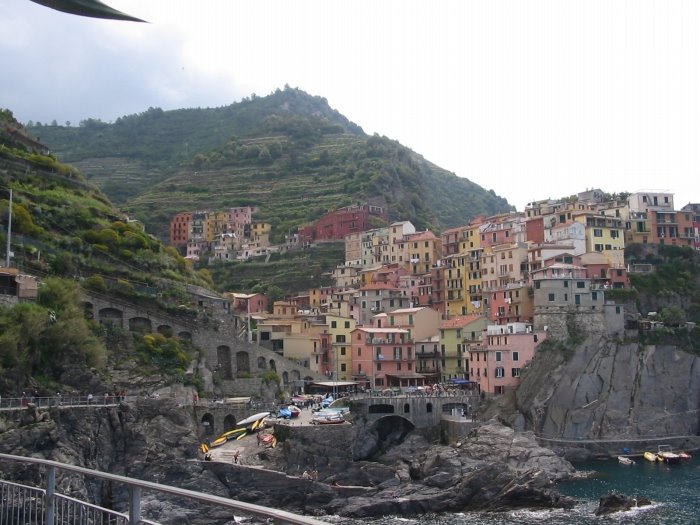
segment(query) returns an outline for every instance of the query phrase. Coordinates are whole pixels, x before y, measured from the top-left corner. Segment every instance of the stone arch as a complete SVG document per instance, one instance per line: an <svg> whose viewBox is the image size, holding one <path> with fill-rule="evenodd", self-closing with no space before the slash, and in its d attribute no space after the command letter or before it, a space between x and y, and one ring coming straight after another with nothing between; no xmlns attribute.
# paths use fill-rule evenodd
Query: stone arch
<svg viewBox="0 0 700 525"><path fill-rule="evenodd" d="M283 384L285 384L285 385L289 383L289 375L287 371L284 371L282 375Z"/></svg>
<svg viewBox="0 0 700 525"><path fill-rule="evenodd" d="M269 362L270 370L275 371L276 371L276 364L274 360L272 359L270 359Z"/></svg>
<svg viewBox="0 0 700 525"><path fill-rule="evenodd" d="M257 365L258 369L264 370L267 369L267 363L265 357L261 356L257 358Z"/></svg>
<svg viewBox="0 0 700 525"><path fill-rule="evenodd" d="M432 413L433 411L433 404L430 402L429 401L426 405L426 412L428 413Z"/></svg>
<svg viewBox="0 0 700 525"><path fill-rule="evenodd" d="M93 319L94 317L94 304L88 301L84 301L83 304L84 317L87 319Z"/></svg>
<svg viewBox="0 0 700 525"><path fill-rule="evenodd" d="M232 371L231 352L230 348L226 345L221 345L217 347L217 368L220 374L223 379L232 379Z"/></svg>
<svg viewBox="0 0 700 525"><path fill-rule="evenodd" d="M235 428L236 428L236 422L237 422L236 418L233 414L229 414L225 416L223 423L224 425L223 432L226 432Z"/></svg>
<svg viewBox="0 0 700 525"><path fill-rule="evenodd" d="M361 449L357 450L356 460L361 460L370 459L394 446L403 442L405 438L415 427L412 422L403 416L393 415L389 414L379 418L368 427L368 434L370 437Z"/></svg>
<svg viewBox="0 0 700 525"><path fill-rule="evenodd" d="M300 380L300 372L297 370L293 370L291 374L292 376L292 381L296 381Z"/></svg>
<svg viewBox="0 0 700 525"><path fill-rule="evenodd" d="M129 319L129 330L135 332L148 333L152 331L152 323L150 319L143 317L136 316Z"/></svg>
<svg viewBox="0 0 700 525"><path fill-rule="evenodd" d="M99 324L111 324L116 326L123 327L123 313L121 310L109 307L100 309L98 314L99 318Z"/></svg>
<svg viewBox="0 0 700 525"><path fill-rule="evenodd" d="M182 340L189 341L191 342L192 340L192 336L191 332L186 331L182 331L178 333L178 337Z"/></svg>
<svg viewBox="0 0 700 525"><path fill-rule="evenodd" d="M170 325L164 324L157 326L157 332L165 336L166 337L172 337L174 332L173 333L173 329Z"/></svg>
<svg viewBox="0 0 700 525"><path fill-rule="evenodd" d="M246 351L238 351L236 354L236 369L238 374L245 373L250 373L250 362L249 353Z"/></svg>
<svg viewBox="0 0 700 525"><path fill-rule="evenodd" d="M403 406L403 411L405 414L409 414L410 412L410 405L409 403L405 403Z"/></svg>
<svg viewBox="0 0 700 525"><path fill-rule="evenodd" d="M215 423L214 416L210 413L206 412L202 417L201 420L202 434L206 436L213 436L215 433Z"/></svg>

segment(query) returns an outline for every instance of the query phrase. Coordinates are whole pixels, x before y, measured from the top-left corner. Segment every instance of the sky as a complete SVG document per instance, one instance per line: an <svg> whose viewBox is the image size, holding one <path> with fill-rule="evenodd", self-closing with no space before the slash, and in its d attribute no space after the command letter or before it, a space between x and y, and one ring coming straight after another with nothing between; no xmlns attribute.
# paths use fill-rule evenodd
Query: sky
<svg viewBox="0 0 700 525"><path fill-rule="evenodd" d="M529 201L569 196L593 187L609 192L657 190L674 192L676 209L700 199L700 2L693 0L528 1L517 0L104 0L106 4L150 23L99 20L64 14L25 0L0 0L0 106L11 110L19 121L73 123L93 117L107 122L151 108L224 107L254 93L261 97L287 85L327 99L330 105L366 131L399 141L435 164L500 195L521 211Z"/></svg>

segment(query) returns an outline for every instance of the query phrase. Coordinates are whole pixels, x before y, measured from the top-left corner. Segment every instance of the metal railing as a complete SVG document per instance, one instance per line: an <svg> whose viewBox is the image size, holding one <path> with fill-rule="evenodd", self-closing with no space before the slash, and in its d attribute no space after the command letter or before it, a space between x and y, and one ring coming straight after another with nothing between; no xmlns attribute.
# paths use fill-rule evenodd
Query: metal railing
<svg viewBox="0 0 700 525"><path fill-rule="evenodd" d="M159 525L155 522L144 519L141 515L141 495L144 490L170 495L232 511L245 515L268 519L277 525L327 525L327 522L281 510L189 490L97 471L85 468L37 458L0 454L0 462L4 463L9 461L34 464L39 468L44 468L45 487L34 487L0 479L0 524L5 525L61 525L65 524L108 525ZM128 510L123 513L73 498L56 492L56 471L67 471L125 486L129 492Z"/></svg>

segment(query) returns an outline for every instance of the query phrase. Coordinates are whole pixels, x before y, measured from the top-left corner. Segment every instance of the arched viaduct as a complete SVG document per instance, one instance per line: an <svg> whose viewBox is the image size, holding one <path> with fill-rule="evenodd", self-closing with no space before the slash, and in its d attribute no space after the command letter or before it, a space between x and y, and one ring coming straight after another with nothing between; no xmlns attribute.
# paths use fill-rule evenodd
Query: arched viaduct
<svg viewBox="0 0 700 525"><path fill-rule="evenodd" d="M479 400L478 395L434 396L427 396L402 395L396 396L363 397L355 398L351 401L351 410L369 421L377 420L383 417L392 416L399 416L411 422L415 428L427 428L439 425L443 415L448 416L462 416L469 417L472 411L478 404Z"/></svg>
<svg viewBox="0 0 700 525"><path fill-rule="evenodd" d="M217 375L217 384L224 395L253 395L260 391L260 381L250 380L268 371L276 371L285 386L291 386L296 380L316 380L324 377L274 352L238 338L231 323L220 321L204 326L196 321L169 315L158 309L145 307L108 296L92 292L85 292L84 311L87 318L93 319L102 325L110 324L119 328L135 332L151 333L156 332L190 341L203 351L206 368ZM213 385L205 385L206 390L213 390Z"/></svg>

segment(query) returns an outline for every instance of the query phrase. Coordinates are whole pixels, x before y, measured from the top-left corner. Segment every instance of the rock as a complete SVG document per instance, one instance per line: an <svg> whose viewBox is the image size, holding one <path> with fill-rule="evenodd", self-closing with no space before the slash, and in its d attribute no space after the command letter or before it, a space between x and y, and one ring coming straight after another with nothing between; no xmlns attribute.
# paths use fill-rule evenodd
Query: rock
<svg viewBox="0 0 700 525"><path fill-rule="evenodd" d="M605 515L617 512L626 511L636 507L651 505L651 501L647 498L643 497L630 497L620 493L614 492L607 493L609 494L601 496L598 507L595 512L595 515Z"/></svg>

